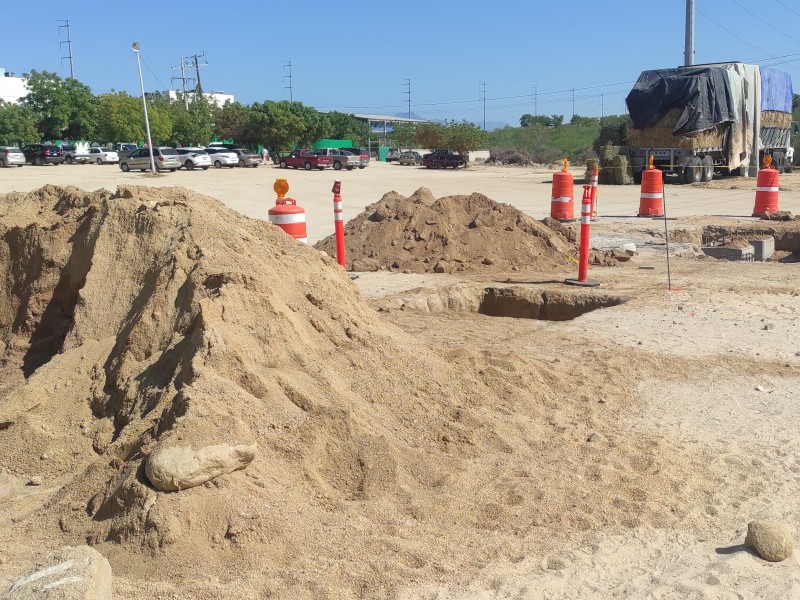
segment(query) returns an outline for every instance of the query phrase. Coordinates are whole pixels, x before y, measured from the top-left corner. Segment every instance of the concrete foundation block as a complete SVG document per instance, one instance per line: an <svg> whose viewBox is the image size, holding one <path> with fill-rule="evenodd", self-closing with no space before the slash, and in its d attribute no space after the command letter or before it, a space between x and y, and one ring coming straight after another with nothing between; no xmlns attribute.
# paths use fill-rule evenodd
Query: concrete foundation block
<svg viewBox="0 0 800 600"><path fill-rule="evenodd" d="M754 249L754 260L759 261L765 261L772 257L775 251L775 241L774 237L771 236L760 239L747 240Z"/></svg>
<svg viewBox="0 0 800 600"><path fill-rule="evenodd" d="M702 248L703 253L710 257L732 261L753 261L755 256L755 251L752 245L742 248L733 248L722 246L710 246Z"/></svg>

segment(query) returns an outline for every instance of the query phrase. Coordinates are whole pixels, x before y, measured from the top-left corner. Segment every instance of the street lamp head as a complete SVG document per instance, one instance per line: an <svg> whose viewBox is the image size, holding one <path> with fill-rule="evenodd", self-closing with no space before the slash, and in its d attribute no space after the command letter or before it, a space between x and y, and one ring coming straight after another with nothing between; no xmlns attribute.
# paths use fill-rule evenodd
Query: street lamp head
<svg viewBox="0 0 800 600"><path fill-rule="evenodd" d="M139 42L133 42L131 46L134 52L138 52L140 50L140 46Z"/></svg>

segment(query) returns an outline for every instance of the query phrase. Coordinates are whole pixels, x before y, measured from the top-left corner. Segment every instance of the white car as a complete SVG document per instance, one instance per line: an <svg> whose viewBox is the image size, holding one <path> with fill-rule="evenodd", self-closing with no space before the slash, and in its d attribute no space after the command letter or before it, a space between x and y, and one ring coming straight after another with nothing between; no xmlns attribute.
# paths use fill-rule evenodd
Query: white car
<svg viewBox="0 0 800 600"><path fill-rule="evenodd" d="M97 164L115 164L119 163L119 157L116 151L106 147L93 147L88 149L89 162L93 162Z"/></svg>
<svg viewBox="0 0 800 600"><path fill-rule="evenodd" d="M187 170L192 170L196 168L200 168L206 170L211 166L212 162L211 158L207 152L203 149L197 148L176 148L176 151L182 164L181 168L185 168Z"/></svg>
<svg viewBox="0 0 800 600"><path fill-rule="evenodd" d="M224 166L231 168L236 167L239 162L239 157L236 152L224 147L206 147L204 152L208 153L215 168L220 168Z"/></svg>

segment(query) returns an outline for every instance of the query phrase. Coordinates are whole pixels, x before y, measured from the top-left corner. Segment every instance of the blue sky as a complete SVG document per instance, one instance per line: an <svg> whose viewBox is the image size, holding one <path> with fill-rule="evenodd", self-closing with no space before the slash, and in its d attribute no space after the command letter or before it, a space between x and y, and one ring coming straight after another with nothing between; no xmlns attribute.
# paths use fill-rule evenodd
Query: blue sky
<svg viewBox="0 0 800 600"><path fill-rule="evenodd" d="M268 1L212 3L200 0L176 3L66 2L31 5L26 2L8 2L1 13L0 66L19 74L34 69L69 75L64 31L57 19L70 19L75 76L99 94L114 89L139 94L138 76L131 42L140 41L146 90L167 89L181 56L204 52L208 65L200 70L204 91L226 91L242 102L288 99L285 61L292 61L292 98L319 109L363 113L393 114L407 111L406 78L411 80L411 111L426 118L467 120L483 124L481 81L485 83L487 124L518 124L521 113L533 113L535 98L538 114L564 114L568 121L573 112L584 115L623 113L625 95L642 70L683 64L685 4L683 0L652 2L617 0L604 2L577 0L568 3L468 0L381 2ZM769 64L790 72L800 92L800 3L792 0L696 0L695 33L695 63L735 60Z"/></svg>

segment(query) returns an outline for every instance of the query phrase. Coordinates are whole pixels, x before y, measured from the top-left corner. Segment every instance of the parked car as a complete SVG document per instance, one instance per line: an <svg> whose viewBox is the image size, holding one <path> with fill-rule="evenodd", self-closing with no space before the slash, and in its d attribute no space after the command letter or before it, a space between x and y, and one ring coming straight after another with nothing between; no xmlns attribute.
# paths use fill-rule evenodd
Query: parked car
<svg viewBox="0 0 800 600"><path fill-rule="evenodd" d="M311 150L305 149L292 151L288 156L279 157L279 165L282 169L287 167L298 168L302 167L306 170L310 170L314 168L321 170L333 166L333 158L329 156L323 156L315 155Z"/></svg>
<svg viewBox="0 0 800 600"><path fill-rule="evenodd" d="M415 151L408 151L401 153L398 159L398 163L401 165L411 165L416 166L422 164L422 155Z"/></svg>
<svg viewBox="0 0 800 600"><path fill-rule="evenodd" d="M158 147L152 149L155 166L158 171L168 170L172 172L176 171L181 165L178 155L175 149L168 147ZM120 161L119 166L124 173L135 168L144 171L151 169L150 160L150 151L147 147L135 151L127 158Z"/></svg>
<svg viewBox="0 0 800 600"><path fill-rule="evenodd" d="M237 157L238 157L237 166L242 167L251 167L256 168L261 164L262 160L260 154L245 149L237 148L229 148L228 151L236 153Z"/></svg>
<svg viewBox="0 0 800 600"><path fill-rule="evenodd" d="M63 155L63 163L70 164L78 163L85 164L90 161L90 157L87 151L83 150L79 150L76 146L68 144L62 144L61 148Z"/></svg>
<svg viewBox="0 0 800 600"><path fill-rule="evenodd" d="M131 155L130 154L138 149L138 145L134 143L118 143L116 146L116 151L120 160L127 158Z"/></svg>
<svg viewBox="0 0 800 600"><path fill-rule="evenodd" d="M93 147L88 149L88 154L90 161L99 165L106 164L115 164L119 162L119 157L117 152L107 147Z"/></svg>
<svg viewBox="0 0 800 600"><path fill-rule="evenodd" d="M347 150L360 158L360 163L359 168L363 169L369 165L370 158L369 153L366 149L354 147L352 148L348 148Z"/></svg>
<svg viewBox="0 0 800 600"><path fill-rule="evenodd" d="M0 166L5 167L17 166L20 167L24 166L26 161L25 156L19 148L12 146L0 146Z"/></svg>
<svg viewBox="0 0 800 600"><path fill-rule="evenodd" d="M204 150L209 156L215 168L220 168L224 166L231 168L233 168L237 166L239 159L238 154L231 150L223 147L211 146L204 148Z"/></svg>
<svg viewBox="0 0 800 600"><path fill-rule="evenodd" d="M200 168L206 170L211 166L212 162L211 158L205 150L196 148L177 148L176 151L182 164L182 167L188 170L192 170L196 168Z"/></svg>
<svg viewBox="0 0 800 600"><path fill-rule="evenodd" d="M212 148L223 148L231 150L242 149L238 144L230 143L213 142L207 147Z"/></svg>
<svg viewBox="0 0 800 600"><path fill-rule="evenodd" d="M35 144L30 144L23 147L22 151L25 157L26 161L36 165L52 164L58 166L64 159L62 150L58 147L53 145Z"/></svg>
<svg viewBox="0 0 800 600"><path fill-rule="evenodd" d="M401 153L399 149L395 148L389 148L386 155L386 162L400 161L399 160Z"/></svg>
<svg viewBox="0 0 800 600"><path fill-rule="evenodd" d="M353 154L348 149L332 148L320 148L314 151L314 154L320 156L330 156L333 160L333 168L336 170L340 170L345 167L348 170L352 170L360 167L361 163L360 157Z"/></svg>
<svg viewBox="0 0 800 600"><path fill-rule="evenodd" d="M422 165L427 168L446 168L450 167L454 169L458 168L460 166L466 166L466 161L464 156L452 153L448 151L437 151L423 156Z"/></svg>

